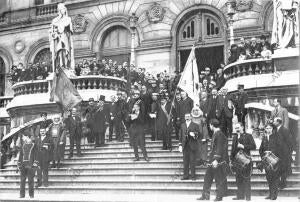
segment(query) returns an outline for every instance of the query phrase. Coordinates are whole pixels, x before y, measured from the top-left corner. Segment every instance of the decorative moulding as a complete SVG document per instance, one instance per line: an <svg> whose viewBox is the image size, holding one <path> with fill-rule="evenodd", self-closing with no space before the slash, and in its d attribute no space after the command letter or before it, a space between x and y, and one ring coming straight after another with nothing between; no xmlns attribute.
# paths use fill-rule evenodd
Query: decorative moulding
<svg viewBox="0 0 300 202"><path fill-rule="evenodd" d="M82 33L86 31L88 25L88 21L83 15L79 14L75 16L74 16L72 20L73 29L76 34Z"/></svg>
<svg viewBox="0 0 300 202"><path fill-rule="evenodd" d="M14 45L14 48L15 52L19 54L20 53L25 49L25 45L24 41L20 40L17 40Z"/></svg>
<svg viewBox="0 0 300 202"><path fill-rule="evenodd" d="M253 0L238 0L236 6L236 10L240 12L244 12L248 10L251 10L253 6Z"/></svg>
<svg viewBox="0 0 300 202"><path fill-rule="evenodd" d="M146 13L147 17L148 17L148 21L151 23L157 23L163 20L165 12L165 10L160 4L156 3L154 3L149 9Z"/></svg>

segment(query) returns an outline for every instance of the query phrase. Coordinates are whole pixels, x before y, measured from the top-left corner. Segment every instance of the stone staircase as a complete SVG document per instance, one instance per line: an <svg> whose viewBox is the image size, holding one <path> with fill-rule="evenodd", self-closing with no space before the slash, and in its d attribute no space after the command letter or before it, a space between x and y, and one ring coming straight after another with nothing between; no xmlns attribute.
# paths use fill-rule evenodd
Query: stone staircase
<svg viewBox="0 0 300 202"><path fill-rule="evenodd" d="M177 151L178 141L173 140L173 152L162 150L162 141L150 141L150 135L146 135L146 145L150 162L144 161L142 157L140 162L133 162L133 150L129 145L127 137L124 142L109 142L103 147L95 148L91 145L85 144L83 147L83 157L76 157L76 155L71 159L64 159L62 168L58 169L50 169L49 174L49 187L41 187L35 190L35 195L44 194L124 194L128 194L132 195L137 194L174 195L178 194L189 195L200 195L204 181L205 168L201 167L197 167L197 178L196 182L191 180L181 181L183 171L182 158L182 154ZM5 169L0 170L0 193L13 193L18 197L19 189L19 174L16 173L16 163L5 165ZM263 174L254 166L253 172L251 180L253 196L266 196L268 193L268 187L264 172ZM300 192L300 167L293 165L293 175L288 178L288 187L280 192L278 196L298 196ZM236 193L235 177L231 174L228 178L228 187L230 196ZM253 159L256 163L259 159L258 151L253 151ZM231 140L229 140L229 151L231 148ZM67 158L68 152L68 145L65 154ZM212 186L212 193L215 189L215 185Z"/></svg>

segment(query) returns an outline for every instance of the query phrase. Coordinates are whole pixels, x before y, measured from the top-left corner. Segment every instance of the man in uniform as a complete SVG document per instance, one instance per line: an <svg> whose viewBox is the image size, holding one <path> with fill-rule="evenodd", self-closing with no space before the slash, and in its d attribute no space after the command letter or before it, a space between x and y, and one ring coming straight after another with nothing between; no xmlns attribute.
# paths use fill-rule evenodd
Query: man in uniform
<svg viewBox="0 0 300 202"><path fill-rule="evenodd" d="M17 165L20 172L20 198L24 198L25 196L25 186L26 178L28 179L28 183L29 193L30 198L34 198L34 182L35 168L38 167L37 154L37 148L36 144L32 141L31 136L30 134L26 133L24 133L22 137L23 139L23 144L21 147L18 161Z"/></svg>
<svg viewBox="0 0 300 202"><path fill-rule="evenodd" d="M154 92L152 94L152 102L150 106L150 109L149 114L146 115L150 117L149 123L150 125L151 141L155 141L157 138L157 122L156 118L159 106L158 93Z"/></svg>
<svg viewBox="0 0 300 202"><path fill-rule="evenodd" d="M270 118L273 122L276 117L280 117L282 121L282 125L286 128L289 129L289 120L288 113L287 109L281 106L281 100L277 99L274 99L274 103L275 109L271 112L271 116Z"/></svg>
<svg viewBox="0 0 300 202"><path fill-rule="evenodd" d="M183 154L184 173L181 180L185 180L189 179L189 167L191 170L191 178L192 180L196 180L195 169L196 163L196 159L198 147L198 143L197 139L199 138L202 139L200 132L199 126L196 123L192 122L192 117L190 113L186 113L185 116L185 122L181 124L181 126L179 138L179 151L184 153Z"/></svg>
<svg viewBox="0 0 300 202"><path fill-rule="evenodd" d="M244 133L243 127L242 123L237 123L235 124L235 128L236 134L233 136L231 153L230 158L233 163L236 159L236 155L240 152L244 152L246 155L250 156L250 151L256 149L256 146L253 138L251 134L248 134ZM252 162L251 162L243 168L239 168L236 166L232 167L235 169L236 173L237 195L237 197L232 199L235 200L244 200L246 196L246 198L247 202L251 200L251 184L250 180L251 176Z"/></svg>
<svg viewBox="0 0 300 202"><path fill-rule="evenodd" d="M224 167L225 164L228 159L228 145L226 136L223 133L220 129L220 124L218 120L217 119L214 119L210 120L210 128L213 132L213 135L211 144L211 152L209 156L209 161L212 165L207 168L204 178L203 192L201 197L196 200L209 200L210 198L210 191L213 180L215 179L216 183L216 196L215 201L222 201L222 199L225 193L224 192L226 184L226 173Z"/></svg>
<svg viewBox="0 0 300 202"><path fill-rule="evenodd" d="M174 106L173 105L174 109L173 120L173 124L175 131L176 138L178 141L179 137L179 132L181 124L181 122L179 112L179 103L180 105L181 97L180 92L177 91L175 95Z"/></svg>
<svg viewBox="0 0 300 202"><path fill-rule="evenodd" d="M81 139L82 129L82 125L80 117L78 117L76 108L73 108L71 111L71 115L67 118L65 120L66 128L69 132L70 136L69 135L70 143L70 148L69 159L73 157L73 156L74 140L76 143L77 156L82 156L81 151Z"/></svg>
<svg viewBox="0 0 300 202"><path fill-rule="evenodd" d="M114 123L116 135L116 139L121 142L125 141L124 140L124 124L122 119L125 113L125 102L122 98L122 93L123 92L119 91L117 93L117 102L116 100L115 105L114 109L115 109L112 114L111 118L112 118Z"/></svg>
<svg viewBox="0 0 300 202"><path fill-rule="evenodd" d="M129 108L128 121L129 119L130 125L129 132L134 150L135 157L134 161L139 161L138 148L139 145L143 153L143 155L146 161L150 161L149 160L145 146L144 122L145 118L144 119L145 113L145 109L144 104L140 97L140 93L138 90L134 90L133 98L131 106Z"/></svg>
<svg viewBox="0 0 300 202"><path fill-rule="evenodd" d="M108 109L104 107L105 97L106 96L100 95L99 103L98 103L96 112L95 113L95 121L94 125L95 135L95 147L102 146L104 146L105 142L105 136L106 126L106 122L109 120Z"/></svg>
<svg viewBox="0 0 300 202"><path fill-rule="evenodd" d="M51 154L52 149L54 145L53 146L53 141L50 135L48 134L46 134L46 129L44 128L40 128L40 136L37 140L38 156L38 160L40 168L40 169L37 170L37 181L36 188L37 188L43 185L46 187L48 187L48 170Z"/></svg>
<svg viewBox="0 0 300 202"><path fill-rule="evenodd" d="M207 117L207 123L211 122L210 121L210 120L218 118L217 117L217 101L218 99L217 90L215 89L212 90L212 95L209 96L207 100L207 109L205 110L206 112L205 116ZM210 127L208 127L209 135L212 136L213 132L214 131L211 131Z"/></svg>

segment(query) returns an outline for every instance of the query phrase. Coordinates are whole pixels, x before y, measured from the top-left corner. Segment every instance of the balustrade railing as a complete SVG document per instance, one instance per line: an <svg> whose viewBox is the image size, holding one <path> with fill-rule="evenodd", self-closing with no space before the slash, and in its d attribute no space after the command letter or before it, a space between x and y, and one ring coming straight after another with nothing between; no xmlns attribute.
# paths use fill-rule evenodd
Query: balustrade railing
<svg viewBox="0 0 300 202"><path fill-rule="evenodd" d="M113 90L125 90L126 84L126 80L120 78L108 76L97 76L90 75L86 76L79 76L75 78L72 78L71 80L77 90L94 89Z"/></svg>
<svg viewBox="0 0 300 202"><path fill-rule="evenodd" d="M126 80L120 78L108 76L100 76L89 75L85 76L80 76L73 78L70 79L77 90L95 90L99 89L106 90L110 90L114 91L119 90L123 91L126 87ZM29 81L19 82L13 85L14 95L15 96L30 94L47 93L48 93L51 87L49 87L50 82L47 80L37 80L35 81Z"/></svg>
<svg viewBox="0 0 300 202"><path fill-rule="evenodd" d="M8 103L10 103L13 98L14 97L10 97L5 96L1 97L0 98L0 108L5 108L6 107Z"/></svg>
<svg viewBox="0 0 300 202"><path fill-rule="evenodd" d="M261 58L257 59L252 59L240 61L227 65L224 69L224 74L227 80L243 76L252 75L265 74L274 72L274 68L272 64L272 60L270 59L266 59Z"/></svg>
<svg viewBox="0 0 300 202"><path fill-rule="evenodd" d="M29 94L46 93L48 92L49 88L48 81L46 80L38 80L36 81L26 81L17 83L12 87L14 91L14 96L24 95Z"/></svg>
<svg viewBox="0 0 300 202"><path fill-rule="evenodd" d="M50 4L48 5L37 6L36 9L36 16L38 16L53 15L57 13L57 5L55 4Z"/></svg>

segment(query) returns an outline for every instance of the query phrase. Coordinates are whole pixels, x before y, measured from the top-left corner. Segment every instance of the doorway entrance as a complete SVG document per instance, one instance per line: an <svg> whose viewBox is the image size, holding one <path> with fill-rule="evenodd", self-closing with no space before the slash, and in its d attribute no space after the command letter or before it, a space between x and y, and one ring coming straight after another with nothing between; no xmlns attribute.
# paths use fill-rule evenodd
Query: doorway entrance
<svg viewBox="0 0 300 202"><path fill-rule="evenodd" d="M220 67L220 64L224 62L224 46L217 46L213 47L204 47L196 48L195 50L195 54L198 68L198 72L204 71L205 67L210 67L211 69L211 73L216 73L218 68ZM187 49L189 50L180 50L180 71L183 71L185 65L191 50L192 49Z"/></svg>

